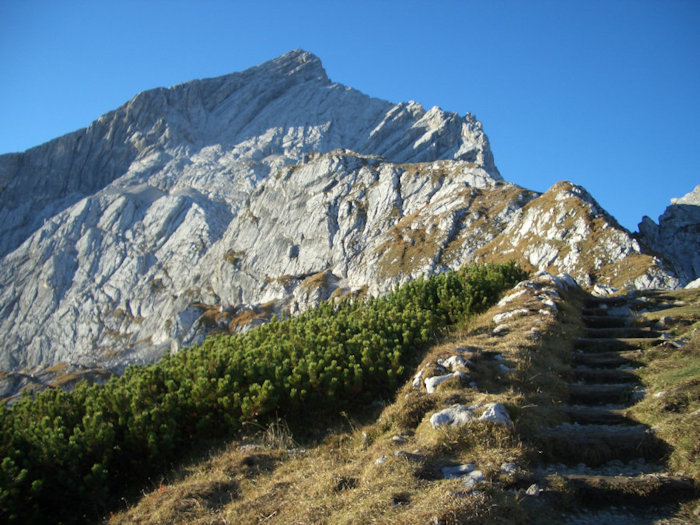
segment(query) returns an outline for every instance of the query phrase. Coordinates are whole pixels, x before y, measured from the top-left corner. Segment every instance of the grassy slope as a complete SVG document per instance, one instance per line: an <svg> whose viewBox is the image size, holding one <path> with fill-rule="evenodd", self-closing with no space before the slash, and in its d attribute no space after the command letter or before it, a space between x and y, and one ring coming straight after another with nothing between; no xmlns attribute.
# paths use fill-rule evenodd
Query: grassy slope
<svg viewBox="0 0 700 525"><path fill-rule="evenodd" d="M700 419L700 289L674 292L655 292L646 294L645 318L657 321L661 320L670 335L685 344L680 349L670 344L658 346L645 354L644 361L647 366L639 372L649 394L644 400L631 409L632 415L638 420L655 428L657 435L674 447L668 463L673 470L700 481Z"/></svg>
<svg viewBox="0 0 700 525"><path fill-rule="evenodd" d="M427 523L437 518L445 523L522 522L555 522L564 508L522 494L531 481L528 469L537 465L539 453L530 440L539 427L562 420L556 404L565 396L572 337L580 332L579 311L581 296L575 293L558 302L559 313L556 317L533 314L508 320L510 328L506 335L493 336L493 313L536 305L525 295L503 307L495 307L468 326L452 332L431 347L418 369L431 366L437 358L452 355L455 347L471 347L469 374L478 385L468 388L447 381L432 395L414 390L409 380L398 392L395 401L384 408L368 409L335 422L320 421L314 434L295 433L296 443L286 425L278 423L212 453L209 459L191 463L145 495L136 504L109 519L111 523ZM648 293L648 318L657 319L673 314L666 327L675 337L688 342L681 350L670 346L645 352L646 367L639 371L650 394L628 414L640 421L655 425L659 436L673 446L669 469L700 481L700 448L696 442L700 431L700 353L698 328L700 292ZM461 429L435 430L427 423L430 413L455 402L474 404L489 401L505 402L515 422L514 429L475 423ZM460 480L441 479L440 466L472 462L487 478L471 493ZM676 519L693 520L698 500L686 504ZM501 373L493 356L500 354L515 372ZM566 487L558 487L554 477L549 486L565 506ZM515 474L502 474L500 465L511 461L520 467ZM374 463L382 455L388 459L380 465ZM395 456L398 450L416 455ZM538 334L534 339L529 331L535 326Z"/></svg>
<svg viewBox="0 0 700 525"><path fill-rule="evenodd" d="M503 518L511 522L528 522L533 502L516 490L529 486L525 466L538 462L538 451L528 440L541 425L562 420L556 403L566 392L565 376L572 347L568 341L580 331L575 296L560 304L560 316L532 314L508 320L510 330L504 335L492 335L494 313L522 307L542 308L527 294L476 319L470 326L455 330L429 349L418 369L432 366L437 358L453 355L455 347L471 347L469 373L477 387L462 387L456 380L443 383L434 394L416 391L409 380L398 392L394 402L381 409L369 409L349 417L326 431L327 421L318 422L319 435L294 434L302 444L291 444L291 438L275 424L268 430L230 444L207 460L191 464L147 494L135 505L112 518L109 523L363 523L426 523L437 516L449 522L481 522ZM435 410L454 403L476 404L486 402L503 402L515 420L514 429L478 423L461 429L433 429L427 420ZM461 480L442 480L440 467L472 462L487 478L477 491L467 492ZM520 465L521 471L504 475L499 467L507 461ZM503 363L516 371L503 373L498 366ZM388 458L380 466L374 463L382 455ZM534 338L530 331L535 325L538 333ZM398 450L411 454L395 456ZM493 359L500 354L505 361Z"/></svg>

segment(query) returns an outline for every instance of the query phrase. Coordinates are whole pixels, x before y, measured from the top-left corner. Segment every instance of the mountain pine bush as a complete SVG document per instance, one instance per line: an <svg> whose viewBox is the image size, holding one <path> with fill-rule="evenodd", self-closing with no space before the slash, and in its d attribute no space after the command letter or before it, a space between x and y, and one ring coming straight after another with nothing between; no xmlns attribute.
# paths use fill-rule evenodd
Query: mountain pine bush
<svg viewBox="0 0 700 525"><path fill-rule="evenodd" d="M80 385L70 393L49 389L32 398L27 395L11 407L0 408L0 522L82 521L96 517L118 502L125 489L167 469L191 444L200 440L232 436L247 422L264 422L278 415L289 417L342 410L393 393L406 376L405 365L419 353L439 330L464 320L490 306L502 292L527 276L514 263L475 266L407 283L386 296L364 302L345 300L336 305L327 302L294 318L274 321L243 334L219 335L150 366L128 368L123 376L112 378L105 386Z"/></svg>

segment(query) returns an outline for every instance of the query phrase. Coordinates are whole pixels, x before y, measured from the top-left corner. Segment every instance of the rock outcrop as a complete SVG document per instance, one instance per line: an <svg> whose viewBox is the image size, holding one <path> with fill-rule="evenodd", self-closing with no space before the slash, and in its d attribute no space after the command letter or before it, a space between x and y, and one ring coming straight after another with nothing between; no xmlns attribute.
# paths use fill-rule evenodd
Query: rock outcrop
<svg viewBox="0 0 700 525"><path fill-rule="evenodd" d="M657 288L678 288L678 280L661 259L646 252L630 232L620 226L614 218L605 211L584 188L567 182L560 182L551 187L547 192L523 206L494 241L477 252L477 260L501 260L514 259L527 269L569 274L582 286L591 288L596 284L621 288L628 287L640 289Z"/></svg>
<svg viewBox="0 0 700 525"><path fill-rule="evenodd" d="M84 129L23 153L0 156L0 333L3 339L0 368L8 371L67 362L73 367L103 367L118 371L130 363L152 361L215 332L235 332L265 321L273 315L292 315L328 298L381 294L397 284L424 274L444 271L474 260L516 259L527 267L569 273L587 287L595 284L638 287L677 286L677 280L580 187L563 182L541 195L501 180L480 123L471 114L464 117L435 108L426 111L417 103L391 104L329 81L317 57L302 51L296 51L241 73L146 92Z"/></svg>
<svg viewBox="0 0 700 525"><path fill-rule="evenodd" d="M700 184L694 190L681 198L671 200L671 204L659 218L658 225L646 215L638 226L641 238L651 249L667 257L683 285L700 278Z"/></svg>

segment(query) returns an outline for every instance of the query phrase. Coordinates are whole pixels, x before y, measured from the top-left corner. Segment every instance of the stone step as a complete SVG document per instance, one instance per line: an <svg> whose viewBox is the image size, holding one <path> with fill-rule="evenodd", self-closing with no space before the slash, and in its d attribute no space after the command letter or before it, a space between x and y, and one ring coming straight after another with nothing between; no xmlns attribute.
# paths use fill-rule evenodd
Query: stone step
<svg viewBox="0 0 700 525"><path fill-rule="evenodd" d="M573 358L576 363L590 367L618 367L623 365L628 366L634 366L641 355L640 350L633 350L629 351L607 352L574 352Z"/></svg>
<svg viewBox="0 0 700 525"><path fill-rule="evenodd" d="M605 316L619 318L631 318L632 312L628 307L623 306L621 307L613 307L609 308L595 307L584 307L582 310L582 315L587 316Z"/></svg>
<svg viewBox="0 0 700 525"><path fill-rule="evenodd" d="M634 385L628 384L569 384L569 399L572 404L595 405L599 405L621 403L629 403L633 401L636 393Z"/></svg>
<svg viewBox="0 0 700 525"><path fill-rule="evenodd" d="M648 328L649 327L638 327L626 326L624 327L606 327L586 328L584 331L584 338L658 338L662 333Z"/></svg>
<svg viewBox="0 0 700 525"><path fill-rule="evenodd" d="M647 460L658 460L668 453L668 446L656 437L646 426L640 425L631 426L590 424L580 425L575 423L562 425L544 430L538 435L537 441L543 456L543 460L549 463L561 463L567 465L576 465L580 463L595 467L614 459L625 461L640 458Z"/></svg>
<svg viewBox="0 0 700 525"><path fill-rule="evenodd" d="M573 422L587 425L591 424L596 425L624 425L631 426L639 423L624 416L625 408L622 406L614 406L596 407L577 405L569 405L564 407L565 412Z"/></svg>
<svg viewBox="0 0 700 525"><path fill-rule="evenodd" d="M633 322L633 318L629 317L618 317L603 315L583 315L582 319L585 325L592 328L601 327L623 327L628 326Z"/></svg>
<svg viewBox="0 0 700 525"><path fill-rule="evenodd" d="M583 310L593 310L605 313L603 315L610 313L614 315L616 312L625 311L623 312L631 311L630 308L633 304L628 301L623 299L619 299L615 300L602 300L586 301L583 305Z"/></svg>
<svg viewBox="0 0 700 525"><path fill-rule="evenodd" d="M647 507L651 505L661 505L678 503L696 498L697 494L693 479L665 474L658 474L644 474L633 476L616 476L573 474L567 474L562 476L566 482L568 491L582 504L591 507L601 507L610 505L621 506Z"/></svg>
<svg viewBox="0 0 700 525"><path fill-rule="evenodd" d="M586 366L578 366L573 369L573 375L575 379L589 384L620 383L631 383L636 382L640 379L633 371L616 368L594 368Z"/></svg>
<svg viewBox="0 0 700 525"><path fill-rule="evenodd" d="M628 350L642 348L643 346L652 345L663 340L656 338L600 338L578 337L575 341L576 348L589 352L605 352L617 350Z"/></svg>

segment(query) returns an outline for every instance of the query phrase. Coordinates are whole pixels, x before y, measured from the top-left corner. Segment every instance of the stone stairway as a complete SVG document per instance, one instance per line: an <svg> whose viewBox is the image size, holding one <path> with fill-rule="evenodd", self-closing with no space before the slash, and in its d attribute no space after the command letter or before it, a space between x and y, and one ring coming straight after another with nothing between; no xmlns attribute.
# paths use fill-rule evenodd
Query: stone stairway
<svg viewBox="0 0 700 525"><path fill-rule="evenodd" d="M586 329L582 337L577 339L573 362L568 404L563 407L569 421L561 425L544 429L539 436L539 444L546 464L540 471L540 479L559 475L565 482L567 497L573 497L579 511L592 512L605 508L613 508L617 513L622 505L630 523L638 519L640 509L650 517L654 512L663 512L695 496L693 480L671 476L665 471L664 460L669 451L668 445L656 437L652 429L626 417L626 409L644 397L645 391L634 371L645 348L659 341L661 333L635 323L627 298L616 299L591 299L582 312ZM570 522L587 523L586 519L577 522L576 516L571 516Z"/></svg>

